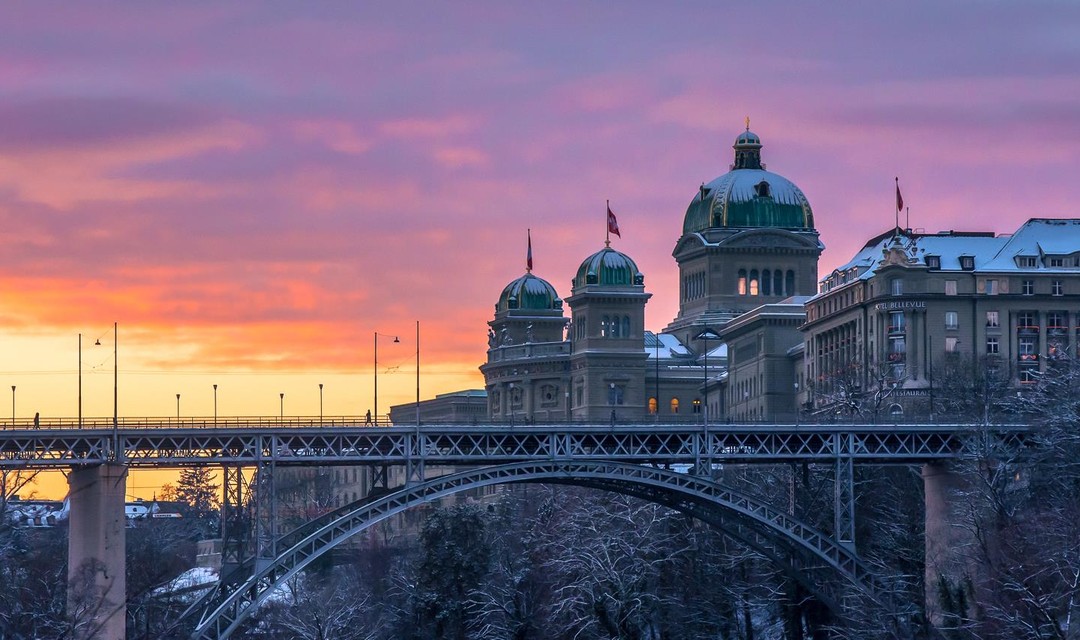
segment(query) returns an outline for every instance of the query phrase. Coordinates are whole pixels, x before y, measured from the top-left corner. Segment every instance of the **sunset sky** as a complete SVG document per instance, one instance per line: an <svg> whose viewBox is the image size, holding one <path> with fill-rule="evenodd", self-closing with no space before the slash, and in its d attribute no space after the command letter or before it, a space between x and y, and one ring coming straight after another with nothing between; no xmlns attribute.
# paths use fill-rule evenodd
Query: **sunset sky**
<svg viewBox="0 0 1080 640"><path fill-rule="evenodd" d="M401 337L379 341L379 409L414 398L415 322L420 321L422 396L483 385L477 367L485 358L487 322L502 286L524 272L526 230L531 228L536 272L566 297L577 264L603 244L604 202L609 198L623 232L613 245L637 259L653 297L646 310L648 328L662 329L677 309L677 269L671 256L685 210L700 184L726 172L745 116L763 140L767 167L794 180L809 197L826 250L819 265L822 276L892 224L894 177L898 175L914 228L1012 231L1029 217L1080 217L1080 5L1074 2L767 2L335 3L19 3L0 9L0 390L15 384L17 417L76 415L79 333L83 334L84 413L112 415L112 322L119 322L119 412L126 416L174 416L179 392L182 415L210 415L217 382L221 415L277 415L283 392L285 415L317 415L321 382L327 415L360 414L372 406L373 332Z"/></svg>

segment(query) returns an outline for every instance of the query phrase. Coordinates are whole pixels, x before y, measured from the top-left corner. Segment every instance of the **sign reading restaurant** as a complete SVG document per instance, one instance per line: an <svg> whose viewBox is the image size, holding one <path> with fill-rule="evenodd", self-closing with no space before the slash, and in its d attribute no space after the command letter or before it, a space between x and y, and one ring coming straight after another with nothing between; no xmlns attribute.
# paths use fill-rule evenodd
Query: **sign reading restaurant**
<svg viewBox="0 0 1080 640"><path fill-rule="evenodd" d="M909 309L926 309L926 301L912 300L898 300L896 301L892 301L877 303L874 308L878 311L887 311Z"/></svg>

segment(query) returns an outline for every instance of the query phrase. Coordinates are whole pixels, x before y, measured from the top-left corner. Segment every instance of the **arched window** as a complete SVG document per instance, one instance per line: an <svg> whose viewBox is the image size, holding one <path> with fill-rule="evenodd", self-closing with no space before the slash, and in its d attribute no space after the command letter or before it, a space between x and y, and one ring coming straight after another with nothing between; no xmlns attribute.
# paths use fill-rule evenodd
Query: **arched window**
<svg viewBox="0 0 1080 640"><path fill-rule="evenodd" d="M610 326L610 316L604 315L602 319L601 333L602 337L610 337L611 333Z"/></svg>
<svg viewBox="0 0 1080 640"><path fill-rule="evenodd" d="M702 410L702 403L701 399L695 398L692 402L692 414L700 414Z"/></svg>
<svg viewBox="0 0 1080 640"><path fill-rule="evenodd" d="M786 295L790 296L794 295L798 295L795 286L795 275L793 270L788 270L786 273L786 280L785 285Z"/></svg>
<svg viewBox="0 0 1080 640"><path fill-rule="evenodd" d="M771 295L772 291L771 285L772 285L771 271L767 269L762 272L761 288L763 295Z"/></svg>
<svg viewBox="0 0 1080 640"><path fill-rule="evenodd" d="M889 412L891 417L896 418L903 416L903 409L901 405L897 403L892 403L889 408Z"/></svg>
<svg viewBox="0 0 1080 640"><path fill-rule="evenodd" d="M671 414L678 414L679 406L679 402L678 398L672 398L670 402L670 410Z"/></svg>
<svg viewBox="0 0 1080 640"><path fill-rule="evenodd" d="M650 397L648 401L648 410L650 415L656 415L658 411L658 400L654 397Z"/></svg>
<svg viewBox="0 0 1080 640"><path fill-rule="evenodd" d="M630 337L630 320L629 316L624 316L622 322L622 333L623 337Z"/></svg>
<svg viewBox="0 0 1080 640"><path fill-rule="evenodd" d="M749 291L749 295L754 296L759 295L759 274L756 269L750 271Z"/></svg>
<svg viewBox="0 0 1080 640"><path fill-rule="evenodd" d="M747 295L748 290L747 277L747 273L745 269L740 269L738 272L738 295Z"/></svg>
<svg viewBox="0 0 1080 640"><path fill-rule="evenodd" d="M783 285L783 273L780 269L773 271L773 294L778 296L787 295L784 290Z"/></svg>

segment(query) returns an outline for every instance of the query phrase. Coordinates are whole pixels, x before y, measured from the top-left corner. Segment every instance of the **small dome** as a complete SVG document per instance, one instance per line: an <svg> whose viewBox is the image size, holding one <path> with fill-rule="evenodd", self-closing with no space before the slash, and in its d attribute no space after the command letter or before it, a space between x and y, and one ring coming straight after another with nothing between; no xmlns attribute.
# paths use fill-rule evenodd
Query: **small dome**
<svg viewBox="0 0 1080 640"><path fill-rule="evenodd" d="M752 145L761 146L761 141L759 136L748 129L747 130L739 134L735 142L735 147Z"/></svg>
<svg viewBox="0 0 1080 640"><path fill-rule="evenodd" d="M738 136L734 146L735 160L729 172L702 186L688 207L684 218L683 233L696 233L712 228L781 228L793 230L814 230L813 211L806 197L799 187L783 176L766 170L761 161L761 142L759 137L748 129Z"/></svg>
<svg viewBox="0 0 1080 640"><path fill-rule="evenodd" d="M644 277L633 260L626 255L609 247L605 248L585 259L579 268L572 282L574 289L588 285L615 286L641 286L644 282Z"/></svg>
<svg viewBox="0 0 1080 640"><path fill-rule="evenodd" d="M561 310L563 302L552 285L546 281L529 272L508 284L503 290L496 305L496 312L521 309L538 310Z"/></svg>

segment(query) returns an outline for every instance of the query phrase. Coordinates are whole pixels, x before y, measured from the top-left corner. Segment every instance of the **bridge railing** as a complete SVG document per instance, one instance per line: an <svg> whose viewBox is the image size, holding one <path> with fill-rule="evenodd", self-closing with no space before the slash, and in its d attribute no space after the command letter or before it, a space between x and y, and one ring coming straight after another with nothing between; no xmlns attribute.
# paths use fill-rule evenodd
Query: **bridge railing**
<svg viewBox="0 0 1080 640"><path fill-rule="evenodd" d="M397 423L381 420L377 427L362 416L212 416L170 417L153 416L145 417L128 416L117 418L115 422L119 429L216 429L245 428L259 429L298 428L415 427L417 422L409 420ZM113 417L50 417L37 420L29 418L0 420L0 431L43 429L50 430L109 429L115 425ZM938 424L955 424L943 422L910 419L902 421L890 420L852 422L829 420L789 420L721 422L710 421L708 427L720 429L736 426L771 426L798 427L860 425L890 426ZM422 420L421 425L428 426L520 427L564 425L604 425L610 421L577 419L563 420L522 420L458 419L454 420ZM686 426L703 425L703 418L699 415L682 416L644 417L633 419L618 418L611 424L617 426L681 425Z"/></svg>

